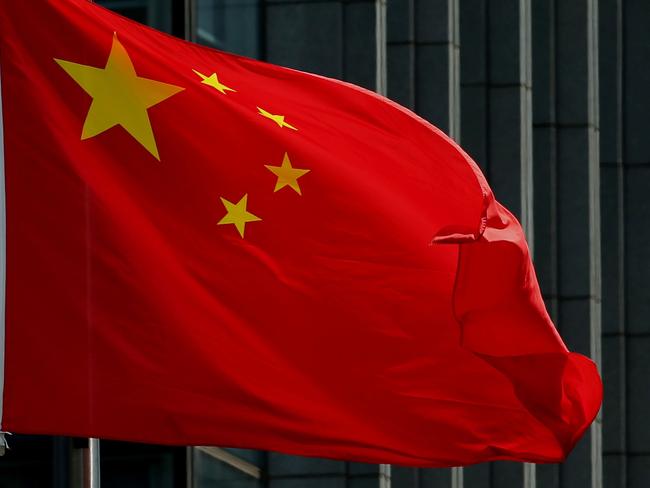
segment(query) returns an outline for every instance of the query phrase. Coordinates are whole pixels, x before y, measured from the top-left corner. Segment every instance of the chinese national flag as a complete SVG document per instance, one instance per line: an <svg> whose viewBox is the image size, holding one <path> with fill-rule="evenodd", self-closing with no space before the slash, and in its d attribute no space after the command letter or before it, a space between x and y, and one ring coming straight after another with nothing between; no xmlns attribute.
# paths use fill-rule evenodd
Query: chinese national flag
<svg viewBox="0 0 650 488"><path fill-rule="evenodd" d="M151 30L83 0L0 0L0 58L6 192L6 294L2 430L162 443L234 446L370 462L425 466L460 465L498 459L544 462L562 461L598 413L602 386L593 362L567 350L546 313L519 222L497 202L475 163L449 138L413 113L375 94L346 83L200 47Z"/></svg>

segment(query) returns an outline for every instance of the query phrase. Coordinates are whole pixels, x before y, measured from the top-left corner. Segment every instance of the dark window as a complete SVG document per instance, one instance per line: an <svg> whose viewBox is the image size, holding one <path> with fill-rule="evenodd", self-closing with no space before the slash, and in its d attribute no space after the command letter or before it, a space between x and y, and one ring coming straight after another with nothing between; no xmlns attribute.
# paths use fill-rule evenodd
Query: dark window
<svg viewBox="0 0 650 488"><path fill-rule="evenodd" d="M261 57L260 40L261 10L259 0L196 0L195 10L196 14L196 40L200 43L223 50L255 58Z"/></svg>
<svg viewBox="0 0 650 488"><path fill-rule="evenodd" d="M96 0L97 3L118 13L141 23L149 25L157 29L170 33L172 32L172 0Z"/></svg>

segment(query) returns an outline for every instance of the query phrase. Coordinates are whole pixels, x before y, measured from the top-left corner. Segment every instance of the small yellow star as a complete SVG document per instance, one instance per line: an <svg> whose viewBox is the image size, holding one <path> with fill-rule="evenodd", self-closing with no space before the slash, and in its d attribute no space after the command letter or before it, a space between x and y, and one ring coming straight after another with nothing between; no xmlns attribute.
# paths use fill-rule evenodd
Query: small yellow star
<svg viewBox="0 0 650 488"><path fill-rule="evenodd" d="M274 191L274 193L286 186L290 187L300 195L302 195L300 187L297 180L311 170L307 169L301 169L292 167L288 154L286 152L281 166L274 166L266 165L264 166L278 177Z"/></svg>
<svg viewBox="0 0 650 488"><path fill-rule="evenodd" d="M234 224L242 238L244 237L245 226L246 222L261 221L262 219L247 211L247 194L245 194L236 205L221 196L222 202L227 211L226 215L219 221L217 225Z"/></svg>
<svg viewBox="0 0 650 488"><path fill-rule="evenodd" d="M280 128L286 127L293 130L297 131L298 129L285 121L285 115L276 115L269 112L259 107L257 107L259 114L277 123Z"/></svg>
<svg viewBox="0 0 650 488"><path fill-rule="evenodd" d="M224 94L228 91L236 92L237 91L225 85L220 82L216 73L212 73L209 77L204 75L198 71L193 69L192 71L200 77L202 78L201 83L205 84L214 88L220 92L220 93Z"/></svg>

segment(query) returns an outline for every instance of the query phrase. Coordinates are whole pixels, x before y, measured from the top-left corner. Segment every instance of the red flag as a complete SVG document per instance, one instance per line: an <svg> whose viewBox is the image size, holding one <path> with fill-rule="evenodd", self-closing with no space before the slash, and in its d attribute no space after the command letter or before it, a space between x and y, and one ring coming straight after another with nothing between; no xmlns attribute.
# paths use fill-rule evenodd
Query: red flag
<svg viewBox="0 0 650 488"><path fill-rule="evenodd" d="M546 313L519 222L496 202L477 166L453 141L411 112L375 94L349 84L215 51L171 38L81 0L0 1L0 48L6 184L6 334L2 429L24 433L59 434L175 444L215 444L362 461L424 466L449 466L499 459L541 462L562 460L592 421L601 403L601 383L593 362L567 350Z"/></svg>

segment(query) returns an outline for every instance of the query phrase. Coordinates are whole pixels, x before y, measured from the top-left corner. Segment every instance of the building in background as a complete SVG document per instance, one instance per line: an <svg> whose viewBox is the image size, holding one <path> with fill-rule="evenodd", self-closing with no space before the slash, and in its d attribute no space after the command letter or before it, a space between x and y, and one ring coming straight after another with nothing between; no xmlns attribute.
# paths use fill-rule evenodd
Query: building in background
<svg viewBox="0 0 650 488"><path fill-rule="evenodd" d="M498 199L518 215L528 235L547 306L569 348L594 358L600 365L606 389L602 414L564 465L529 465L501 462L456 469L418 469L294 457L274 453L206 447L153 446L106 441L101 442L102 484L103 488L391 488L648 488L650 482L650 201L650 1L641 0L103 0L98 3L161 30L220 49L349 81L382 93L420 114L455 138L482 168ZM10 453L0 460L0 488L81 487L86 440L55 437L12 436Z"/></svg>

